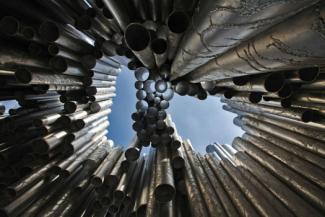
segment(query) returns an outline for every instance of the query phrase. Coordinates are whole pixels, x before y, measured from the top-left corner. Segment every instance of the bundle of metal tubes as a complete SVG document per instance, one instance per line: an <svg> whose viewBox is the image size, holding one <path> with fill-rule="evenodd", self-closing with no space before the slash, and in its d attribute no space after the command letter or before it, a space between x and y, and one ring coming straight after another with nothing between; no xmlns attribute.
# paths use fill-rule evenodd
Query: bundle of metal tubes
<svg viewBox="0 0 325 217"><path fill-rule="evenodd" d="M82 25L86 21L79 21L90 12L101 18L94 8L83 2L83 9L79 3L52 1L36 1L28 2L20 0L1 2L0 33L0 101L17 100L19 107L8 109L3 116L5 108L1 105L0 134L0 200L1 207L0 216L72 216L85 199L96 191L88 184L89 176L101 176L107 168L107 161L113 163L122 153L121 148L113 148L113 141L107 139L108 117L111 111L112 101L115 95L115 82L120 70L120 63L111 57L119 47L116 43L108 41L110 35L107 30L101 30L106 25L97 26L93 24L91 29L87 29ZM113 50L109 45L115 46Z"/></svg>
<svg viewBox="0 0 325 217"><path fill-rule="evenodd" d="M324 171L324 157L318 153L311 151L292 142L289 142L279 136L272 135L273 129L265 132L263 128L259 128L260 124L273 125L265 123L248 115L244 115L236 118L236 123L242 127L246 132L242 137L236 137L231 145L222 145L217 143L206 147L208 154L201 158L206 173L205 177L210 181L209 186L217 196L214 202L219 205L214 206L219 208L220 216L323 216L325 210L324 201L325 194L324 187L325 174ZM199 215L206 216L203 211L210 211L209 206L209 202L204 198L205 194L202 191L201 198L208 209L202 209ZM281 127L274 126L274 131ZM306 138L307 139L318 141L313 138ZM205 187L206 192L209 188Z"/></svg>

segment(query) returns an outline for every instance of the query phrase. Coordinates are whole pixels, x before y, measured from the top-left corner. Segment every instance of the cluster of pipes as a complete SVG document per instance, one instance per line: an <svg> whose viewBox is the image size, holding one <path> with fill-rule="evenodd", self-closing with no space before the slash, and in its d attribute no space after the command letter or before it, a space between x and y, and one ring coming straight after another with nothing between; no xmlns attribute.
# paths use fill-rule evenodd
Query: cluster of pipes
<svg viewBox="0 0 325 217"><path fill-rule="evenodd" d="M325 40L324 33L325 3L319 0L279 1L145 0L32 0L11 0L0 3L0 101L17 100L18 106L9 110L0 104L0 217L69 216L73 217L182 216L204 217L225 216L300 216L323 216L325 212L325 144L324 130L325 110L324 86ZM242 137L236 137L231 145L214 144L207 146L207 155L201 155L194 150L189 140L182 140L167 110L175 92L182 96L187 95L203 100L209 95L221 98L224 110L238 114L233 122L246 132ZM117 77L124 65L134 71L137 102L132 126L136 133L126 150L107 138L109 125L108 116L111 112Z"/></svg>

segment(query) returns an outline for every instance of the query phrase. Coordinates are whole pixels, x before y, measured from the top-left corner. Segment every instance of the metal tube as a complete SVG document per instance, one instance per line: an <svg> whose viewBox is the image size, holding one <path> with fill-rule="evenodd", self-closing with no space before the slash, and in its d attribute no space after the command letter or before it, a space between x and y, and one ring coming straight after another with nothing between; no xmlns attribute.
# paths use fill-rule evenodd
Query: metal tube
<svg viewBox="0 0 325 217"><path fill-rule="evenodd" d="M63 58L58 56L51 58L49 63L53 70L59 73L67 75L76 76L87 76L89 73L84 69L80 63L72 61L68 59Z"/></svg>
<svg viewBox="0 0 325 217"><path fill-rule="evenodd" d="M187 28L189 24L189 20L188 16L185 12L181 11L174 11L168 16L167 25L169 29L168 40L168 58L169 60L173 60L177 50L179 46L179 42L181 41L183 35Z"/></svg>
<svg viewBox="0 0 325 217"><path fill-rule="evenodd" d="M132 0L134 7L136 10L140 19L144 21L147 20L148 20L149 16L148 11L148 6L147 4L149 3L144 3L143 1L139 0Z"/></svg>
<svg viewBox="0 0 325 217"><path fill-rule="evenodd" d="M122 154L116 162L114 166L114 167L110 173L106 174L104 181L104 183L108 186L112 187L112 188L118 185L120 178L121 177L123 172L122 163L126 157Z"/></svg>
<svg viewBox="0 0 325 217"><path fill-rule="evenodd" d="M125 152L125 156L128 161L132 162L138 160L142 147L142 146L137 136L134 136L128 148Z"/></svg>
<svg viewBox="0 0 325 217"><path fill-rule="evenodd" d="M90 110L92 113L96 113L106 108L112 107L111 106L113 103L111 99L109 100L97 102L94 102L90 104Z"/></svg>
<svg viewBox="0 0 325 217"><path fill-rule="evenodd" d="M60 46L56 44L50 44L48 47L48 51L50 55L55 56L59 56L65 58L70 59L74 61L80 62L81 58L78 54L78 53L72 51L67 48Z"/></svg>
<svg viewBox="0 0 325 217"><path fill-rule="evenodd" d="M168 148L165 146L161 145L157 147L157 158L156 171L156 175L155 179L156 179L154 194L157 201L164 203L168 202L172 200L175 194L175 187L173 177L173 173L171 164L168 152Z"/></svg>
<svg viewBox="0 0 325 217"><path fill-rule="evenodd" d="M105 141L105 137L102 141L104 142L102 143L100 143L98 148L88 156L87 157L83 163L83 166L86 171L90 173L94 172L95 169L100 165L107 155L112 154L113 150L115 154L116 150L114 149L112 149L112 141L108 140Z"/></svg>
<svg viewBox="0 0 325 217"><path fill-rule="evenodd" d="M104 0L102 1L107 9L109 9L109 10L115 19L119 26L124 32L131 21L130 22L130 18L126 12L125 14L125 7L123 4L123 2L115 0L111 1L107 0Z"/></svg>
<svg viewBox="0 0 325 217"><path fill-rule="evenodd" d="M75 29L71 26L65 25L66 26L61 26L58 24L51 21L46 21L41 24L41 25L39 29L40 36L45 40L49 42L55 43L59 45L70 49L76 52L86 53L93 50L92 45L94 45L94 41L79 31Z"/></svg>
<svg viewBox="0 0 325 217"><path fill-rule="evenodd" d="M145 66L150 69L156 68L155 67L155 63L154 58L152 52L150 48L151 38L149 33L147 29L142 25L138 23L130 23L132 24L128 25L125 31L124 35L127 46L131 49L134 54L143 64ZM142 40L138 40L136 39L141 39Z"/></svg>
<svg viewBox="0 0 325 217"><path fill-rule="evenodd" d="M130 181L138 165L135 163L130 165L130 169L126 172L124 172L120 179L118 184L115 190L114 191L114 200L122 202L125 197L126 192L127 188L130 183Z"/></svg>
<svg viewBox="0 0 325 217"><path fill-rule="evenodd" d="M168 45L166 40L159 38L155 38L157 39L152 40L151 45L151 49L153 53L155 60L155 62L158 68L159 68L165 63L167 59L167 55Z"/></svg>
<svg viewBox="0 0 325 217"><path fill-rule="evenodd" d="M82 85L82 83L79 79L72 76L65 75L61 75L50 73L39 72L35 71L31 71L24 69L19 69L15 72L15 76L17 80L17 81L26 84L47 84L68 85L73 85L77 86Z"/></svg>
<svg viewBox="0 0 325 217"><path fill-rule="evenodd" d="M146 160L146 164L144 170L144 177L142 186L140 194L136 201L135 207L137 216L145 216L146 211L148 202L150 197L150 189L152 182L155 176L154 172L155 168L154 166L155 156L155 151L152 147L149 152L148 159Z"/></svg>

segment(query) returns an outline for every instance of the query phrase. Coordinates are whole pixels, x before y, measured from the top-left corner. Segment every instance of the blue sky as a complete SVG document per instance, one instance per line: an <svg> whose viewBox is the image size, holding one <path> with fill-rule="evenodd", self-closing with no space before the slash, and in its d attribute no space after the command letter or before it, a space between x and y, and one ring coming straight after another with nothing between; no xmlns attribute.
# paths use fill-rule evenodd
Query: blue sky
<svg viewBox="0 0 325 217"><path fill-rule="evenodd" d="M207 100L201 101L195 98L186 96L178 96L176 93L170 104L168 111L170 113L179 133L183 139L187 138L190 139L195 149L203 153L205 152L205 146L213 142L226 143L231 143L234 137L239 136L244 132L240 128L234 125L232 121L235 115L229 112L223 111L219 98L210 96ZM108 136L115 141L115 144L123 145L126 146L131 140L135 133L132 129L132 122L131 115L135 110L135 105L136 101L134 84L135 80L133 71L128 70L125 66L117 79L117 96L114 100L112 111L109 118L110 124Z"/></svg>

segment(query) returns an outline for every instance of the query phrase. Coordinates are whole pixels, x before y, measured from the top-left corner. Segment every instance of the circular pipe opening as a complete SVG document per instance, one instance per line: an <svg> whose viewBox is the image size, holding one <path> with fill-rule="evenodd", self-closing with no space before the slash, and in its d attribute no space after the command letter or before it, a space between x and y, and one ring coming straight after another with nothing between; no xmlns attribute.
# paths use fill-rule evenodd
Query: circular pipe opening
<svg viewBox="0 0 325 217"><path fill-rule="evenodd" d="M28 70L24 69L18 69L15 73L16 80L21 83L27 84L31 82L32 78L32 75Z"/></svg>
<svg viewBox="0 0 325 217"><path fill-rule="evenodd" d="M135 51L139 51L143 50L149 45L150 41L150 35L147 29L143 26L142 25L137 23L132 23L134 24L130 24L126 29L125 34L125 41L127 45L131 50Z"/></svg>
<svg viewBox="0 0 325 217"><path fill-rule="evenodd" d="M189 24L189 19L186 13L181 11L175 11L170 15L168 19L167 24L170 30L175 33L180 34L184 32L187 28Z"/></svg>
<svg viewBox="0 0 325 217"><path fill-rule="evenodd" d="M39 29L39 34L40 32L41 37L49 42L53 42L57 40L59 38L60 32L60 31L57 25L54 23L50 21L45 21L47 22L42 23Z"/></svg>
<svg viewBox="0 0 325 217"><path fill-rule="evenodd" d="M271 92L276 92L280 90L283 86L285 82L284 77L279 74L275 73L277 74L272 74L270 75L265 79L264 86L266 90L266 91Z"/></svg>
<svg viewBox="0 0 325 217"><path fill-rule="evenodd" d="M152 51L156 54L162 54L166 52L167 48L167 44L166 40L158 38L152 41L151 46Z"/></svg>
<svg viewBox="0 0 325 217"><path fill-rule="evenodd" d="M307 82L311 82L315 80L318 76L320 72L319 73L319 68L315 67L311 68L307 68L301 69L298 71L299 76L301 80Z"/></svg>
<svg viewBox="0 0 325 217"><path fill-rule="evenodd" d="M253 92L251 94L250 92L249 99L250 102L255 104L260 102L262 99L262 95L261 93Z"/></svg>

